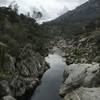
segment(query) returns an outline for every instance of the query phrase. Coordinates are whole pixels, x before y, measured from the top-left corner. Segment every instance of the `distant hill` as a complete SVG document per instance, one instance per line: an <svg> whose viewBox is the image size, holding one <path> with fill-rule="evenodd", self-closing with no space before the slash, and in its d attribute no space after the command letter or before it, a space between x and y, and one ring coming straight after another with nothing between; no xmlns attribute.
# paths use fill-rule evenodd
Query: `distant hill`
<svg viewBox="0 0 100 100"><path fill-rule="evenodd" d="M54 20L50 22L45 23L44 26L49 27L54 27L58 29L60 28L61 33L60 34L68 36L72 34L82 33L82 32L87 30L85 29L89 26L93 27L91 25L91 24L96 26L97 23L97 27L98 26L100 22L99 18L100 20L100 0L89 0L89 1L85 3L73 10L66 13L55 20ZM89 27L87 31L89 30L90 31ZM93 28L95 28L94 26Z"/></svg>

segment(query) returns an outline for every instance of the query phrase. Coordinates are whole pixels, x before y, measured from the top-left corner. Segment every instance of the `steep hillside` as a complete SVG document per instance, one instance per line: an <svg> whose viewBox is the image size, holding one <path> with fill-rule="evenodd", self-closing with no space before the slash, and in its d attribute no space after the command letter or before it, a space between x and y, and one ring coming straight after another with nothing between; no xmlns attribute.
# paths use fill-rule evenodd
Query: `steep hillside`
<svg viewBox="0 0 100 100"><path fill-rule="evenodd" d="M31 43L33 46L35 51L38 51L42 53L41 51L45 48L44 43L46 43L48 37L47 36L44 31L44 30L41 26L37 24L35 20L27 16L22 15L24 14L19 15L14 11L10 8L0 8L0 41L4 43L8 46L8 52L12 54L14 57L16 53L16 57L17 56L21 49L22 48L28 43Z"/></svg>
<svg viewBox="0 0 100 100"><path fill-rule="evenodd" d="M17 14L17 10L12 10L11 8L7 8L3 7L1 8L0 9L0 92L0 100L16 100L12 97L22 97L27 91L32 89L32 91L34 90L39 83L39 80L40 78L48 67L47 63L45 62L45 58L43 58L47 55L48 51L46 44L47 46L48 44L48 37L45 33L44 29L39 25L37 24L35 20L27 16L22 15L24 14L19 15ZM21 98L21 100L28 100L24 95L25 98Z"/></svg>

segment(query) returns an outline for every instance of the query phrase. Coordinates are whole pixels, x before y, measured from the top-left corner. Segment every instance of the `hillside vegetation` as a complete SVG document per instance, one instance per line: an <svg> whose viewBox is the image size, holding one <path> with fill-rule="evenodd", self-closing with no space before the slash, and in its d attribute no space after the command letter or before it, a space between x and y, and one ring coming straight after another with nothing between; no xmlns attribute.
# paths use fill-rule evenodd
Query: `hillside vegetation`
<svg viewBox="0 0 100 100"><path fill-rule="evenodd" d="M45 30L39 25L38 25L34 19L24 15L23 14L19 15L18 16L17 12L13 11L11 8L7 8L3 7L4 8L0 8L0 41L6 44L8 48L7 47L7 52L11 54L13 56L18 56L21 50L27 43L31 43L35 51L40 52L42 55L44 48L45 50L45 44L47 40L48 37L43 30Z"/></svg>
<svg viewBox="0 0 100 100"><path fill-rule="evenodd" d="M47 69L49 68L47 63L45 61L45 55L46 57L48 53L48 49L47 46L49 43L48 41L49 37L42 26L38 25L34 19L29 17L22 14L19 15L17 12L17 9L13 9L9 7L8 8L4 7L1 7L0 10L0 92L0 100L7 100L5 99L16 100L13 98L21 98L21 100L27 100L28 98L26 97L27 93L27 91L33 91L39 83L40 82L40 78Z"/></svg>

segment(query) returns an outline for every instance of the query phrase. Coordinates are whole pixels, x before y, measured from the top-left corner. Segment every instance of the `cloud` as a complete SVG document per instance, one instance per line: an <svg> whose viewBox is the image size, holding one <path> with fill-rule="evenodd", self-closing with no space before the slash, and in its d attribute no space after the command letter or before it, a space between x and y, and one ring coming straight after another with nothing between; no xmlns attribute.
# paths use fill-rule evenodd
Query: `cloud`
<svg viewBox="0 0 100 100"><path fill-rule="evenodd" d="M2 4L6 4L7 2L7 0L0 0L1 5Z"/></svg>
<svg viewBox="0 0 100 100"><path fill-rule="evenodd" d="M79 4L82 4L86 2L87 1L89 0L79 0Z"/></svg>
<svg viewBox="0 0 100 100"><path fill-rule="evenodd" d="M72 10L73 9L79 5L87 1L88 0L15 0L18 4L20 7L19 9L20 13L24 13L31 12L33 8L35 8L42 12L43 13L43 17L42 20L48 20L53 19L68 11L68 10ZM5 4L9 4L14 0L0 0L0 3Z"/></svg>

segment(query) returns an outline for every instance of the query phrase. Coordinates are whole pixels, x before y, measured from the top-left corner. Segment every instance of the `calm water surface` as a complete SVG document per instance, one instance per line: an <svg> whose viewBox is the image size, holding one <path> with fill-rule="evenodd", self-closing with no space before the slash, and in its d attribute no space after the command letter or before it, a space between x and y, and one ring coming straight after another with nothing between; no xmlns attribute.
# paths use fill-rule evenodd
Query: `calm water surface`
<svg viewBox="0 0 100 100"><path fill-rule="evenodd" d="M65 59L60 56L63 55L63 52L57 48L54 48L54 54L50 54L48 55L50 56L46 57L46 61L49 63L51 68L45 73L42 79L42 82L40 86L38 86L36 90L31 99L32 100L61 100L61 99L58 93L59 93L59 89L62 83L63 79L63 72L66 65L64 61L64 60Z"/></svg>

